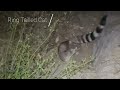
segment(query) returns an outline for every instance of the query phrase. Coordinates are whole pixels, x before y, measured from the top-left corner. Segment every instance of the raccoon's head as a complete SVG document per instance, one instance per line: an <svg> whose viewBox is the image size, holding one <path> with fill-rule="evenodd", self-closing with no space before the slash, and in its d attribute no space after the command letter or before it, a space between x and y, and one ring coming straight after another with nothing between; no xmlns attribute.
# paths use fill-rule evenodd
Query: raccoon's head
<svg viewBox="0 0 120 90"><path fill-rule="evenodd" d="M68 40L63 42L58 46L58 53L59 57L62 61L66 61L65 62L70 60L71 56L74 54L76 49L72 49L70 46L70 43L72 43Z"/></svg>

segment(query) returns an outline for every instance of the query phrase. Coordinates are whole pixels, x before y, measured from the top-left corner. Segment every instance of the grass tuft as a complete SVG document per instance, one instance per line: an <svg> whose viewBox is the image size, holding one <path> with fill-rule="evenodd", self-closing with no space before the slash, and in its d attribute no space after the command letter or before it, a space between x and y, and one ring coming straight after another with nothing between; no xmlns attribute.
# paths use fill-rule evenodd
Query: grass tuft
<svg viewBox="0 0 120 90"><path fill-rule="evenodd" d="M8 44L4 47L5 51L0 57L1 61L0 59L0 78L5 79L49 79L50 76L57 67L59 67L59 65L56 61L57 57L57 47L54 48L51 53L48 54L44 52L39 52L37 51L41 48L43 48L43 50L47 50L46 49L48 45L47 44L45 48L44 45L47 41L48 41L52 34L55 30L56 24L57 24L59 20L57 20L53 23L54 24L50 26L49 35L45 36L44 40L41 40L41 44L36 46L39 46L34 50L32 46L29 42L30 38L32 34L30 35L26 35L26 36L25 40L22 40L20 35L20 37L19 40L15 41L15 36L17 29L18 23L13 23L10 25L11 35L11 36L8 42L7 42ZM74 75L78 72L85 66L90 62L86 62L88 61L83 62L79 65L73 60L71 60L71 61L64 70L62 70L58 76L52 78L58 78L56 79L63 78L69 78Z"/></svg>

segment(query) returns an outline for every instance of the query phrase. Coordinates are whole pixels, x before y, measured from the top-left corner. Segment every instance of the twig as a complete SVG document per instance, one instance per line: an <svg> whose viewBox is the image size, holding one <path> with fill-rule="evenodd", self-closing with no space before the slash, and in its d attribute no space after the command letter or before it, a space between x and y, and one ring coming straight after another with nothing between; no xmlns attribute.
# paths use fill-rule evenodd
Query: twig
<svg viewBox="0 0 120 90"><path fill-rule="evenodd" d="M50 26L53 16L53 13L52 15L49 22L48 27Z"/></svg>

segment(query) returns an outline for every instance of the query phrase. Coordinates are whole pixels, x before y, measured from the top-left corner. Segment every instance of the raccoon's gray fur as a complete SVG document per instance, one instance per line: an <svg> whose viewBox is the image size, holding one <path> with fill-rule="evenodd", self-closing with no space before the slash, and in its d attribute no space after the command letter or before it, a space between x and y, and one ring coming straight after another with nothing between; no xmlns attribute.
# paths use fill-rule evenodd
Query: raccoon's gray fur
<svg viewBox="0 0 120 90"><path fill-rule="evenodd" d="M84 35L80 36L79 35L77 36L76 37L79 42L79 43L76 43L70 40L65 41L61 43L60 44L58 47L58 52L59 58L63 61L68 61L73 54L74 54L76 50L75 45L78 45L79 44L79 45L83 43L88 43L93 41L98 37L99 37L103 30L105 25L106 25L106 21L107 15L104 15L101 19L101 20L98 26L97 27L95 31L94 29L94 31Z"/></svg>

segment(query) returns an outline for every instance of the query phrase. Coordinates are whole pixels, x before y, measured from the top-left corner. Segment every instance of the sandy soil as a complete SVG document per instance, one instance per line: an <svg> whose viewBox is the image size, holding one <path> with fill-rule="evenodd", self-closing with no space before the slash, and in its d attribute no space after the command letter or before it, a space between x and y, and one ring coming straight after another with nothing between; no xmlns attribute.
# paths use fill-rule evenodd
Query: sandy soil
<svg viewBox="0 0 120 90"><path fill-rule="evenodd" d="M48 23L50 19L52 13L54 15L51 24L57 20L59 19L59 23L56 25L54 33L53 32L50 38L47 43L48 47L47 53L49 51L63 41L64 41L67 39L69 39L76 36L76 35L80 35L85 34L91 31L95 30L95 29L99 22L101 17L104 15L104 12L96 11L80 11L74 12L68 11L70 12L0 12L0 41L1 53L2 51L2 46L3 46L7 44L3 42L7 40L8 40L10 36L9 25L8 21L7 23L7 18L16 16L17 17L24 16L28 17L29 16L35 17L40 16L43 18L47 18L46 19L47 22L32 23L28 23L24 24L27 26L24 29L24 33L26 33L28 34L32 32L33 34L33 39L31 39L31 43L33 44L34 48L39 47L34 45L40 44L40 40L49 33ZM80 48L79 54L74 56L75 60L79 61L83 58L88 57L94 52L91 52L93 48L93 44L91 43L89 44L84 44L81 49ZM85 70L84 73L81 73L76 76L72 77L75 78L98 78L101 76L97 77L96 74L96 72L91 70ZM58 39L56 43L56 38ZM42 50L41 48L40 51ZM20 26L19 28L21 28ZM16 37L17 39L17 36Z"/></svg>

